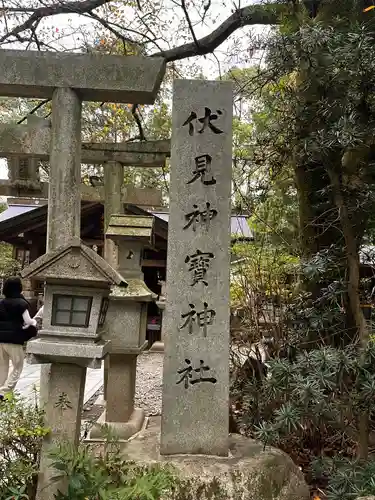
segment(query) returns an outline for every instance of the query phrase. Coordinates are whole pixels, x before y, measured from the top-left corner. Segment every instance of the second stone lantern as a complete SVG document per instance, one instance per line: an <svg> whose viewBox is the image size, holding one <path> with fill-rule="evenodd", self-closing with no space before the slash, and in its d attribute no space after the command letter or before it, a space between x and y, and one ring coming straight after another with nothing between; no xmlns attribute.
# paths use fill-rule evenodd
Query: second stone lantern
<svg viewBox="0 0 375 500"><path fill-rule="evenodd" d="M125 288L117 286L113 286L111 291L107 316L107 331L104 338L111 341L110 345L106 395L106 407L105 411L98 420L98 425L94 426L90 434L90 439L100 439L105 436L106 430L101 424L105 424L113 430L119 439L126 440L141 429L145 420L144 410L134 407L137 358L147 346L146 336L147 316L147 303L158 298L144 283L141 263L144 246L152 246L154 238L154 216L111 215L106 236L118 245L118 270L129 285Z"/></svg>

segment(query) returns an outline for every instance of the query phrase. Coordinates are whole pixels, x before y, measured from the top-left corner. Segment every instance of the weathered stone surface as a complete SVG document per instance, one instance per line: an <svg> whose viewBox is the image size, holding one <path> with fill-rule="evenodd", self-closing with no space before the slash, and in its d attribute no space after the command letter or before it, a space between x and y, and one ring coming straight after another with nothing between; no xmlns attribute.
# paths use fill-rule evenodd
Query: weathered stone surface
<svg viewBox="0 0 375 500"><path fill-rule="evenodd" d="M104 171L104 191L105 195L104 206L104 231L108 228L109 221L113 213L121 213L123 210L123 205L121 199L121 191L124 180L124 171L123 167L120 163L110 162ZM104 259L116 270L118 266L118 249L116 245L112 240L107 238L104 235Z"/></svg>
<svg viewBox="0 0 375 500"><path fill-rule="evenodd" d="M119 354L112 353L109 359L109 365L108 380L109 390L107 395L106 418L107 422L127 422L133 412L134 408L135 385L136 373L137 355Z"/></svg>
<svg viewBox="0 0 375 500"><path fill-rule="evenodd" d="M110 296L114 301L118 300L122 301L123 300L134 302L149 302L156 299L157 295L152 292L147 286L143 280L130 278L125 282L129 285L126 288L122 286L115 286L111 287L111 292Z"/></svg>
<svg viewBox="0 0 375 500"><path fill-rule="evenodd" d="M82 143L82 163L98 163L103 164L109 161L115 161L125 165L146 168L152 168L163 167L169 154L170 145L170 141L166 140L157 140L155 141L148 141L133 143Z"/></svg>
<svg viewBox="0 0 375 500"><path fill-rule="evenodd" d="M119 261L118 270L120 274L128 279L134 279L143 280L144 276L141 266L141 260L144 244L136 239L129 241L125 239L120 240L116 238L119 250Z"/></svg>
<svg viewBox="0 0 375 500"><path fill-rule="evenodd" d="M170 155L170 140L158 140L156 141L148 141L128 143L92 143L82 142L81 163L105 164L106 162L113 161L119 162L125 165L149 168L161 167L165 165L166 158ZM22 155L31 156L37 160L48 161L50 156L51 130L51 120L33 120L31 114L26 124L0 124L0 157L12 157Z"/></svg>
<svg viewBox="0 0 375 500"><path fill-rule="evenodd" d="M8 169L8 173L10 181L15 185L16 184L21 188L25 183L36 190L39 189L40 182L39 167L39 161L32 157L19 156L15 156L7 159Z"/></svg>
<svg viewBox="0 0 375 500"><path fill-rule="evenodd" d="M58 442L69 440L74 447L78 444L80 429L81 415L83 407L83 400L86 376L86 368L72 364L53 363L52 365L45 365L44 373L46 377L43 381L43 385L45 408L45 420L46 426L51 426L52 432L44 439L41 457L40 471L38 481L38 487L37 500L50 500L54 498L57 490L63 488L63 483L51 480L57 473L51 466L49 455L50 450L54 448Z"/></svg>
<svg viewBox="0 0 375 500"><path fill-rule="evenodd" d="M165 59L159 58L113 56L98 54L84 54L31 51L1 50L0 55L0 95L11 97L51 98L55 88L70 88L78 91L82 100L133 103L152 104L155 99L165 72Z"/></svg>
<svg viewBox="0 0 375 500"><path fill-rule="evenodd" d="M159 456L159 418L151 418L146 430L142 431L132 440L123 446L123 453L126 459L133 460L141 464L152 464L156 463L169 464L175 468L180 480L175 482L175 492L166 494L164 500L310 500L310 494L301 472L289 457L278 449L268 447L264 449L263 444L239 435L230 435L229 440L230 455L226 457L220 457L200 455L189 455Z"/></svg>
<svg viewBox="0 0 375 500"><path fill-rule="evenodd" d="M105 410L93 427L90 432L89 439L85 442L90 442L93 440L98 440L103 441L108 434L106 427L110 426L111 430L120 442L122 441L126 441L142 429L145 421L145 411L140 408L135 408L127 421L113 422L108 422Z"/></svg>
<svg viewBox="0 0 375 500"><path fill-rule="evenodd" d="M108 297L109 290L104 287L96 287L94 288L79 286L71 282L64 284L60 282L52 284L47 281L44 306L43 321L43 327L39 332L39 337L48 339L51 343L54 338L57 342L62 339L70 341L76 340L78 344L86 341L91 342L98 340L103 333L103 329L98 326L103 297ZM91 304L88 322L87 326L63 326L54 324L53 319L53 297L56 295L70 295L87 297L91 297ZM77 351L73 357L79 357ZM72 356L75 353L71 352ZM98 358L98 355L93 356Z"/></svg>
<svg viewBox="0 0 375 500"><path fill-rule="evenodd" d="M135 280L131 279L127 281L129 287L113 287L111 292L109 305L106 322L106 330L102 337L111 341L111 352L118 353L125 353L138 350L143 347L146 341L145 336L146 332L147 310L147 302L150 302L155 296L147 287L142 280Z"/></svg>
<svg viewBox="0 0 375 500"><path fill-rule="evenodd" d="M47 237L47 251L63 245L72 237L80 237L81 207L79 189L81 174L80 156L81 146L80 140L81 130L81 102L75 91L69 89L58 89L54 92L52 102L52 126L51 149L51 162L49 179Z"/></svg>
<svg viewBox="0 0 375 500"><path fill-rule="evenodd" d="M80 222L81 206L79 193L80 169L81 101L73 90L69 89L57 89L53 92L52 105L52 127L50 180L48 195L47 251L52 251L74 238L80 238ZM80 428L86 372L86 368L72 365L53 363L52 365L44 364L41 373L41 395L42 401L45 405L45 423L52 428L51 436L43 441L41 453L40 476L38 481L37 500L48 500L53 497L57 489L63 490L64 486L61 482L51 483L51 476L55 474L51 466L49 457L50 441L55 442L67 439L76 447ZM68 395L71 400L69 412L72 420L64 420L62 409L58 427L54 428L55 422L56 400L60 393ZM67 386L69 393L63 389ZM68 375L65 381L64 372Z"/></svg>
<svg viewBox="0 0 375 500"><path fill-rule="evenodd" d="M173 98L170 202L170 215L168 225L167 298L163 320L164 324L165 352L163 383L163 406L161 434L161 453L168 455L182 453L217 455L227 456L228 452L229 350L229 315L230 211L232 150L232 85L227 82L211 82L196 80L175 80ZM206 110L215 114L203 119Z"/></svg>
<svg viewBox="0 0 375 500"><path fill-rule="evenodd" d="M152 244L154 240L154 216L137 216L121 215L111 215L106 233L106 237L119 241L124 240L134 240L141 241L145 243ZM111 213L116 214L116 211Z"/></svg>
<svg viewBox="0 0 375 500"><path fill-rule="evenodd" d="M55 338L50 341L43 338L39 338L34 340L29 341L27 345L27 354L29 357L29 361L33 364L57 363L74 364L79 366L100 369L101 367L101 361L109 351L110 347L110 342L106 341L102 342L92 343L67 342L63 342L59 339Z"/></svg>
<svg viewBox="0 0 375 500"><path fill-rule="evenodd" d="M66 243L52 251L48 252L37 259L28 267L23 269L21 274L23 278L54 279L77 281L84 283L88 281L106 283L116 285L127 286L127 284L121 275L116 271L102 258L98 254L88 247L82 244L80 238L70 238Z"/></svg>
<svg viewBox="0 0 375 500"><path fill-rule="evenodd" d="M109 264L116 269L118 269L119 259L119 249L115 242L111 239L106 237L105 233L108 228L108 225L112 214L117 213L123 213L124 209L124 206L121 199L121 191L124 181L124 171L122 166L118 163L110 162L104 172L104 233L104 257ZM103 395L105 400L107 399L108 381L109 355L104 359L104 386ZM109 329L106 331L112 332L111 324L109 324ZM109 321L113 315L108 316Z"/></svg>
<svg viewBox="0 0 375 500"><path fill-rule="evenodd" d="M106 410L101 419L101 423L106 423L122 439L126 439L139 430L143 424L144 412L140 410L134 409L134 401L137 357L147 345L145 338L147 318L147 303L156 297L143 281L143 275L141 267L141 255L143 247L138 234L132 234L130 242L123 236L118 237L118 271L124 271L128 285L127 289L116 286L112 287L107 317L107 330L103 337L111 341L111 350L106 360L105 371L105 388ZM124 215L110 216L110 225L113 220L116 227L123 228ZM90 438L103 437L103 429L98 426L91 431ZM153 221L153 217L146 217L148 225ZM137 229L144 229L144 225L137 223ZM106 237L112 238L112 233L107 231Z"/></svg>

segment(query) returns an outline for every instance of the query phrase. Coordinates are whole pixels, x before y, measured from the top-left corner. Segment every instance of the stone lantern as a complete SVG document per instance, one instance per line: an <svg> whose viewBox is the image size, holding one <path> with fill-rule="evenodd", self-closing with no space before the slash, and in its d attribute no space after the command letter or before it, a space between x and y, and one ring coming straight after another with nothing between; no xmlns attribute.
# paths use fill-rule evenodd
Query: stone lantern
<svg viewBox="0 0 375 500"><path fill-rule="evenodd" d="M93 368L100 368L102 360L109 350L110 341L101 339L105 331L110 289L111 285L118 286L120 290L126 289L127 283L112 267L92 250L81 243L80 239L73 239L65 246L41 256L22 272L22 278L44 279L45 283L45 298L43 318L43 327L39 332L38 338L29 342L27 346L27 352L30 363L64 363Z"/></svg>
<svg viewBox="0 0 375 500"><path fill-rule="evenodd" d="M144 216L112 215L105 235L117 244L118 252L119 271L129 285L126 289L113 285L109 300L108 318L107 323L108 327L104 338L111 342L108 366L106 398L106 409L103 415L98 419L98 424L105 424L113 429L121 440L125 440L140 430L144 422L145 417L144 410L134 407L137 356L146 348L147 303L156 299L156 295L144 284L141 266L142 253L144 246L153 246L154 234L153 216ZM105 431L98 425L93 428L90 434L90 439L99 439L104 437Z"/></svg>

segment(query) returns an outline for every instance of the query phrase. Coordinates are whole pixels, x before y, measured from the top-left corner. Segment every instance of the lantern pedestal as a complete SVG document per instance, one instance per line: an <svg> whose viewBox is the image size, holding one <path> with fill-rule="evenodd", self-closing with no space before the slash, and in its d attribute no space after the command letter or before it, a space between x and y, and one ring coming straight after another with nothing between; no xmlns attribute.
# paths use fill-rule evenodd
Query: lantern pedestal
<svg viewBox="0 0 375 500"><path fill-rule="evenodd" d="M89 440L103 440L108 431L103 427L103 423L110 427L120 440L126 440L140 430L144 424L145 414L143 410L134 408L134 403L136 376L137 358L147 346L146 336L147 310L147 303L153 299L154 295L141 279L127 279L128 287L124 289L119 287L113 287L110 296L107 320L107 330L102 339L110 341L110 350L108 358L108 387L105 410L90 432Z"/></svg>
<svg viewBox="0 0 375 500"><path fill-rule="evenodd" d="M96 343L83 343L60 341L51 341L41 338L28 342L26 351L28 363L33 364L63 363L68 364L74 364L82 367L100 369L102 361L109 351L110 347L110 341L100 341Z"/></svg>

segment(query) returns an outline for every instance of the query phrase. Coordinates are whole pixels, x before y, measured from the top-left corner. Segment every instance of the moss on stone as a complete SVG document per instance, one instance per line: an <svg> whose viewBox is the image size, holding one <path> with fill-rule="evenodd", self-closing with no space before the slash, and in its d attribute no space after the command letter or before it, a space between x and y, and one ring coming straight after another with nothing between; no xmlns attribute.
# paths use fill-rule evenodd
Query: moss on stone
<svg viewBox="0 0 375 500"><path fill-rule="evenodd" d="M127 298L131 299L135 298L148 299L150 300L157 297L146 285L143 280L137 279L125 279L128 285L127 287L115 286L111 288L110 298Z"/></svg>

